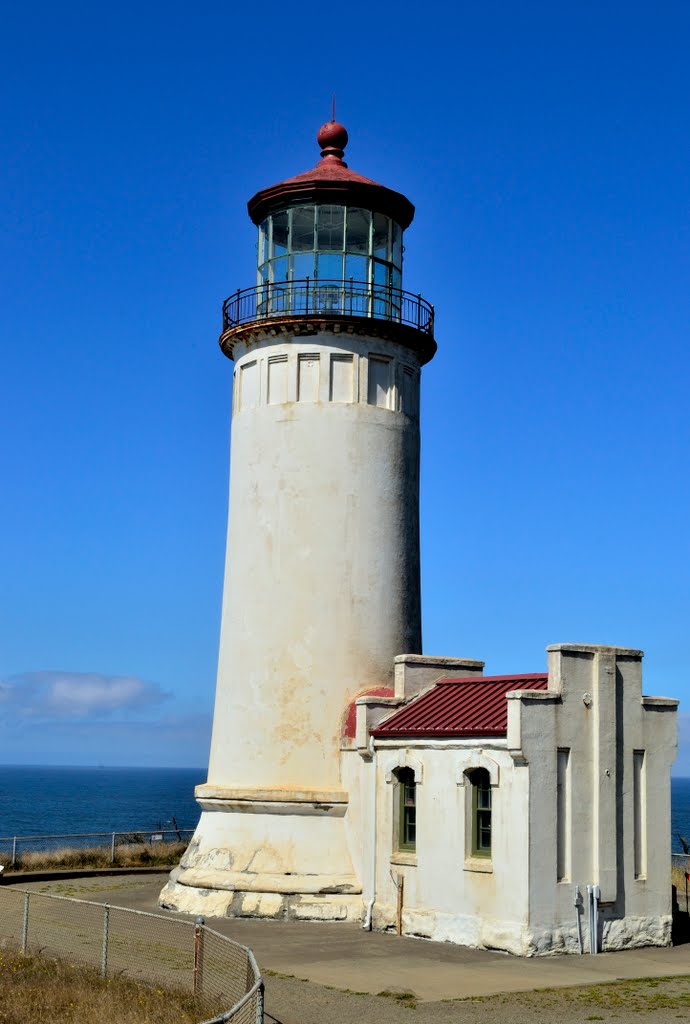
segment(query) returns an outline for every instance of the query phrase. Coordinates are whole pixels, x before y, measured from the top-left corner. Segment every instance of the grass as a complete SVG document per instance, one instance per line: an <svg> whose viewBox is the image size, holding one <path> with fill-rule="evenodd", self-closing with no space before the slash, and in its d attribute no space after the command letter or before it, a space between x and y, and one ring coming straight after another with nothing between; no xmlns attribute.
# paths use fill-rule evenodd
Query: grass
<svg viewBox="0 0 690 1024"><path fill-rule="evenodd" d="M400 1005L407 1008L413 1009L417 1009L417 998L415 993L408 991L384 990L376 994L380 997L389 998L394 1000Z"/></svg>
<svg viewBox="0 0 690 1024"><path fill-rule="evenodd" d="M108 868L113 866L110 848L64 848L52 851L34 851L22 853L18 858L14 870L27 871L58 869L75 869ZM117 846L115 852L115 867L137 867L141 866L162 867L178 864L187 846L185 842L152 844L142 842Z"/></svg>
<svg viewBox="0 0 690 1024"><path fill-rule="evenodd" d="M121 977L102 979L96 970L38 956L27 956L0 950L0 1024L34 1024L38 1021L49 1021L53 1024L112 1024L113 1020L120 1024L195 1024L214 1013L188 993L147 986Z"/></svg>
<svg viewBox="0 0 690 1024"><path fill-rule="evenodd" d="M558 1007L571 1006L592 1011L584 1020L603 1020L595 1011L607 1011L617 1013L636 1014L660 1010L684 1010L683 1020L690 1016L690 975L633 979L595 985L557 989L551 988L500 996L477 996L451 1001L455 1003L502 1003L515 1006L528 1006L542 1014L549 1009L554 1010L554 1020L558 1015Z"/></svg>
<svg viewBox="0 0 690 1024"><path fill-rule="evenodd" d="M672 864L672 884L676 886L679 899L682 897L684 900L686 883L685 874L686 870L690 871L690 857L683 864L679 863L680 858L674 858ZM688 887L690 891L690 882L688 882Z"/></svg>

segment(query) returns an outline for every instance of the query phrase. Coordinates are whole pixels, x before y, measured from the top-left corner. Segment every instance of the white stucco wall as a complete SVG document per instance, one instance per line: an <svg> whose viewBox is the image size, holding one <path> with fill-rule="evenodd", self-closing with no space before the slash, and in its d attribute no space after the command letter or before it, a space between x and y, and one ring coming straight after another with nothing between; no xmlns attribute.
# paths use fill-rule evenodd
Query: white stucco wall
<svg viewBox="0 0 690 1024"><path fill-rule="evenodd" d="M504 740L485 740L479 748L474 741L377 741L375 764L362 762L365 793L370 791L371 771L377 771L377 840L376 901L373 914L374 928L394 928L397 910L396 880L403 876L403 933L473 946L486 946L523 952L523 933L528 923L528 891L526 866L528 858L527 809L528 789L524 775L517 774ZM496 784L492 788L493 851L490 861L471 857L471 789L464 774L469 768L486 766ZM412 767L417 785L417 856L396 854L394 832L395 784L394 769L403 766ZM371 896L369 857L365 854L364 887L365 900ZM359 755L346 754L345 759Z"/></svg>
<svg viewBox="0 0 690 1024"><path fill-rule="evenodd" d="M577 948L573 886L600 885L602 902L599 940L603 950L638 945L665 945L671 941L671 876L670 771L677 749L676 700L642 697L641 650L572 644L549 647L549 686L558 698L554 703L526 693L509 700L508 743L515 757L529 764L531 853L529 871L531 940L538 951ZM566 879L556 880L557 840L556 750L569 750L571 818L566 832L570 866ZM646 853L643 873L635 877L634 848L633 764L635 752L644 752L645 790L640 827ZM587 913L581 919L587 936Z"/></svg>
<svg viewBox="0 0 690 1024"><path fill-rule="evenodd" d="M419 547L419 357L405 346L373 336L332 329L301 335L277 331L270 322L235 344L228 534L217 685L208 782L196 791L203 813L192 844L162 897L167 906L208 913L262 913L262 906L273 916L308 916L303 897L309 896L312 917L361 917L360 859L351 857L346 832L348 793L341 780L340 738L343 713L353 696L370 687L393 686L395 654L421 650ZM236 895L245 891L283 894L279 902L269 898L255 910Z"/></svg>
<svg viewBox="0 0 690 1024"><path fill-rule="evenodd" d="M508 696L508 734L506 740L376 740L374 761L362 756L367 744L343 753L343 772L353 793L357 777L363 805L350 824L353 840L362 829L360 852L365 903L374 893L371 874L372 774L376 773L376 878L373 920L375 928L394 928L397 910L396 880L404 878L402 925L404 933L470 945L500 948L523 956L578 951L575 899L576 884L585 898L580 919L584 949L588 948L587 884L601 886L598 944L602 951L671 942L670 768L676 753L676 700L641 696L641 651L582 645L559 645L549 649L549 691L516 691ZM470 857L469 810L472 787L459 785L467 768L486 767L492 779L492 848L490 861ZM415 770L417 830L416 854L395 855L395 769L404 765ZM561 801L557 789L558 750L569 755ZM633 783L634 757L643 757L642 782ZM559 828L563 844L558 856Z"/></svg>
<svg viewBox="0 0 690 1024"><path fill-rule="evenodd" d="M325 333L305 339L268 337L236 356L227 556L214 724L208 782L247 786L338 786L340 717L347 702L365 687L392 683L394 654L421 650L418 514L419 496L418 362L408 349L372 338ZM392 360L391 409L368 404L367 374L371 355ZM299 401L298 375L302 360L314 355L319 376L316 400ZM269 368L285 358L285 400L270 405ZM242 397L242 376L248 365L258 374L252 407ZM401 411L403 370L413 371L408 412ZM340 395L334 396L333 367L340 375Z"/></svg>

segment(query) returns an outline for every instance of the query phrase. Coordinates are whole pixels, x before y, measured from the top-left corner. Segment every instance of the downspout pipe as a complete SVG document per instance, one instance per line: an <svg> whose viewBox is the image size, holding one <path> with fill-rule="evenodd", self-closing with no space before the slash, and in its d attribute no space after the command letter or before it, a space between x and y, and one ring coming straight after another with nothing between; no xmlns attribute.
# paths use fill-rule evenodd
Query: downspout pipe
<svg viewBox="0 0 690 1024"><path fill-rule="evenodd" d="M598 927L599 903L601 896L601 891L599 886L595 884L592 888L593 908L593 950L594 954L598 954L600 952L599 945L599 931Z"/></svg>
<svg viewBox="0 0 690 1024"><path fill-rule="evenodd" d="M369 741L369 751L371 758L372 786L371 797L371 810L370 833L371 842L370 855L370 861L371 895L367 906L363 929L368 931L372 930L373 907L376 900L376 861L377 789L376 756L374 738L370 734Z"/></svg>
<svg viewBox="0 0 690 1024"><path fill-rule="evenodd" d="M601 898L601 891L599 886L595 884L587 885L589 912L589 938L590 954L595 955L599 953L598 930L599 902Z"/></svg>

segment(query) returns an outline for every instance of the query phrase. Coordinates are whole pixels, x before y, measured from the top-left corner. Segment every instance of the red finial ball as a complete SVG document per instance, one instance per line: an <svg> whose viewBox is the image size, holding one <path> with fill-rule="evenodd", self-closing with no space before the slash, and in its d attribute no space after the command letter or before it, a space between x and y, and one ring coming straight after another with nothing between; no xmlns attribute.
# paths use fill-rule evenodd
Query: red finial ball
<svg viewBox="0 0 690 1024"><path fill-rule="evenodd" d="M324 124L319 130L317 137L317 141L323 150L327 147L331 148L344 149L348 141L348 135L347 131L343 125L335 121L331 121Z"/></svg>
<svg viewBox="0 0 690 1024"><path fill-rule="evenodd" d="M321 154L323 158L331 157L341 161L344 154L344 149L348 141L348 135L347 131L343 125L333 120L322 125L317 135L317 141L322 150Z"/></svg>

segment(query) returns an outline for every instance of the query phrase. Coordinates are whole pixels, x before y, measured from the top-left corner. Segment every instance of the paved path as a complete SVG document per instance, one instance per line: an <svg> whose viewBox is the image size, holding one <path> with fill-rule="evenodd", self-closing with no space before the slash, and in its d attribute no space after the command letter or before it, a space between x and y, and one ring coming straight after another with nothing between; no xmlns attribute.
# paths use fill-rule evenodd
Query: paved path
<svg viewBox="0 0 690 1024"><path fill-rule="evenodd" d="M658 950L654 948L596 955L518 958L499 952L479 950L387 934L364 932L359 925L263 921L247 919L209 919L208 925L253 949L262 970L341 989L376 994L386 989L415 992L419 1000L431 1001L600 983L624 979L690 974L690 944ZM95 877L69 880L33 882L22 887L137 909L158 912L157 899L167 874L141 876Z"/></svg>

